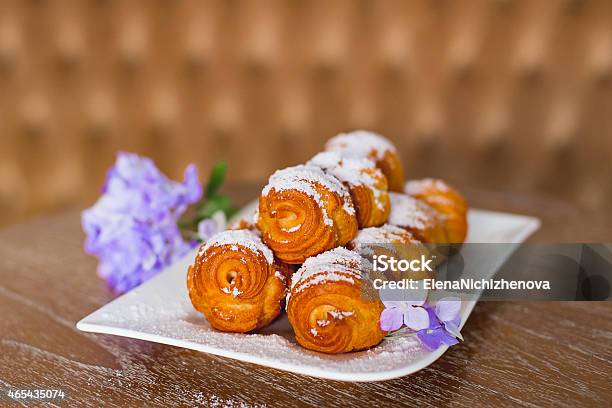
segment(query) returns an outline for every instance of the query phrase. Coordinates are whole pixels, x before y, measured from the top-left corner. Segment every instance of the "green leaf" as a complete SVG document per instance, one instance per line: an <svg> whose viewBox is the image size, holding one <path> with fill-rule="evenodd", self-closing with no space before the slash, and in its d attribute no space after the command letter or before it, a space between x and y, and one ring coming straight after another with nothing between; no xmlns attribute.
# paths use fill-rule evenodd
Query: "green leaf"
<svg viewBox="0 0 612 408"><path fill-rule="evenodd" d="M227 171L227 163L223 160L219 160L214 164L210 174L208 182L205 188L205 198L209 199L213 197L216 193L223 182L225 178Z"/></svg>
<svg viewBox="0 0 612 408"><path fill-rule="evenodd" d="M202 206L198 209L196 218L198 223L203 219L211 217L215 212L220 211L226 211L231 208L231 202L229 197L221 195L212 195L214 196L209 196Z"/></svg>

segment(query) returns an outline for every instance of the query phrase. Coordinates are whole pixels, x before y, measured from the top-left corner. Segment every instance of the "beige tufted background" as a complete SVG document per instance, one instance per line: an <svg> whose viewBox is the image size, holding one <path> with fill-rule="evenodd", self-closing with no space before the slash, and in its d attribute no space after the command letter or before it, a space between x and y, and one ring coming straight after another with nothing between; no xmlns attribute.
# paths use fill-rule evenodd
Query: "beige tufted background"
<svg viewBox="0 0 612 408"><path fill-rule="evenodd" d="M81 205L93 201L118 148L153 156L164 171L177 179L188 162L197 162L203 174L217 157L229 160L231 181L263 181L275 168L303 161L320 149L325 139L340 131L355 128L371 128L391 137L400 148L411 176L438 175L463 185L499 190L532 191L556 195L593 207L610 208L612 189L612 1L543 0L285 1L238 1L0 0L0 225L70 205Z"/></svg>

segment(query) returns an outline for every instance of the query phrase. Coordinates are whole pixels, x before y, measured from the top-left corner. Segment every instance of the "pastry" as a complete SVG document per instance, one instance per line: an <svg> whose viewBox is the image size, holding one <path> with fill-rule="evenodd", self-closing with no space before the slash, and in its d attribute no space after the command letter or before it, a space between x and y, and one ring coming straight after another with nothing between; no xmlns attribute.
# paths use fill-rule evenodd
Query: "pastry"
<svg viewBox="0 0 612 408"><path fill-rule="evenodd" d="M388 223L405 229L412 233L421 242L428 243L445 244L449 242L447 236L445 228L443 215L423 201L406 194L396 193L390 193L391 207Z"/></svg>
<svg viewBox="0 0 612 408"><path fill-rule="evenodd" d="M408 231L402 228L388 224L382 226L367 228L360 230L355 238L347 244L347 248L356 252L370 261L374 261L374 257L386 256L388 258L392 257L398 260L406 260L419 259L423 256L429 258L430 253L427 248ZM410 279L419 280L427 278L431 278L433 274L426 271L411 271L401 272L397 270L387 270L389 271L379 272L374 271L369 275L375 278L390 280Z"/></svg>
<svg viewBox="0 0 612 408"><path fill-rule="evenodd" d="M363 228L381 225L387 220L390 209L387 181L381 170L376 167L373 161L363 158L342 158L337 152L322 152L313 157L307 164L317 166L338 179L348 188L355 208L359 227Z"/></svg>
<svg viewBox="0 0 612 408"><path fill-rule="evenodd" d="M386 333L380 329L380 316L384 306L373 289L367 274L371 269L371 264L355 252L342 248L337 248L306 260L300 269L293 275L290 292L287 298L287 315L295 333L297 342L302 346L308 349L328 353L342 353L370 348L382 341Z"/></svg>
<svg viewBox="0 0 612 408"><path fill-rule="evenodd" d="M367 131L360 130L347 133L342 133L330 139L325 146L325 151L333 151L338 153L344 157L366 157L372 159L387 178L389 191L403 192L404 174L403 166L396 148L389 140L378 134Z"/></svg>
<svg viewBox="0 0 612 408"><path fill-rule="evenodd" d="M256 226L261 231L263 240L281 261L291 264L301 264L306 258L345 244L357 234L357 219L350 195L345 186L334 177L323 172L319 167L302 165L277 171L270 178L260 197Z"/></svg>
<svg viewBox="0 0 612 408"><path fill-rule="evenodd" d="M448 243L459 244L464 242L467 234L467 203L460 193L451 187L444 181L437 179L421 179L407 182L404 187L405 193L423 201L443 215L444 221L444 225Z"/></svg>
<svg viewBox="0 0 612 408"><path fill-rule="evenodd" d="M187 283L189 296L195 309L203 313L214 329L230 332L247 332L267 325L279 315L288 280L291 274L290 268L275 259L271 250L265 246L257 234L248 230L228 230L217 234L201 247L194 263L188 270Z"/></svg>

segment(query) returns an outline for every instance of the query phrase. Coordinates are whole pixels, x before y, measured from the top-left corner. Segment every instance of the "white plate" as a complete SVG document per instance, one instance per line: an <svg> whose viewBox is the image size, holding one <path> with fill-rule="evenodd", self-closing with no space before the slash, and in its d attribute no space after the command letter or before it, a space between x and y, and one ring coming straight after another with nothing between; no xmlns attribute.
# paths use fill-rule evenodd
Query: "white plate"
<svg viewBox="0 0 612 408"><path fill-rule="evenodd" d="M371 350L341 355L328 355L303 349L295 342L292 330L285 315L281 316L270 326L253 334L233 334L218 332L211 328L204 317L194 310L188 298L186 287L186 270L195 257L195 251L146 283L102 307L77 323L77 328L83 331L111 334L187 348L301 374L336 380L353 381L377 381L395 378L410 374L426 367L440 357L449 347L442 347L432 353L425 350L414 337L404 337L385 341ZM469 210L469 230L467 242L488 243L521 243L540 227L538 218L479 210ZM464 302L462 309L462 325L466 322L476 302ZM499 257L489 276L493 275L511 254L513 246L509 246L507 254ZM469 332L463 335L469 342Z"/></svg>

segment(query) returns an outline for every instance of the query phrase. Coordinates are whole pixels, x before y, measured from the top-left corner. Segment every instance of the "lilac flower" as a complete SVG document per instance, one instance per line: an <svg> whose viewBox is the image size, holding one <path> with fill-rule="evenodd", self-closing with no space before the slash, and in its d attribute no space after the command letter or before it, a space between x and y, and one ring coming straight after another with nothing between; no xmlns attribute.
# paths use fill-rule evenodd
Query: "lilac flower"
<svg viewBox="0 0 612 408"><path fill-rule="evenodd" d="M227 226L227 220L224 211L217 211L210 217L212 218L202 220L198 225L198 238L203 242L205 242L218 232L225 230Z"/></svg>
<svg viewBox="0 0 612 408"><path fill-rule="evenodd" d="M428 292L426 289L415 289L411 295L415 300L401 301L382 301L385 306L380 318L380 326L383 331L393 331L399 329L403 324L413 330L421 330L430 326L430 318L428 312L423 306L425 304ZM381 299L385 298L384 297L381 289Z"/></svg>
<svg viewBox="0 0 612 408"><path fill-rule="evenodd" d="M183 240L177 222L189 205L199 200L202 195L202 188L199 183L195 166L186 167L184 183L171 181L157 169L152 160L128 153L119 153L115 164L108 172L102 196L92 207L82 213L82 225L86 234L85 251L99 258L98 272L101 277L105 278L113 290L120 293L139 285L190 251L191 244Z"/></svg>
<svg viewBox="0 0 612 408"><path fill-rule="evenodd" d="M459 330L459 326L461 322L460 316L461 300L455 297L446 297L448 298L443 298L437 301L435 308L435 313L447 332L451 334L455 337L463 340L462 336Z"/></svg>
<svg viewBox="0 0 612 408"><path fill-rule="evenodd" d="M423 345L431 351L438 349L442 345L452 346L458 343L457 338L463 340L458 328L460 324L460 318L459 314L461 302L458 298L445 298L438 301L434 310L429 306L425 307L429 315L430 322L429 327L418 331L417 336Z"/></svg>

